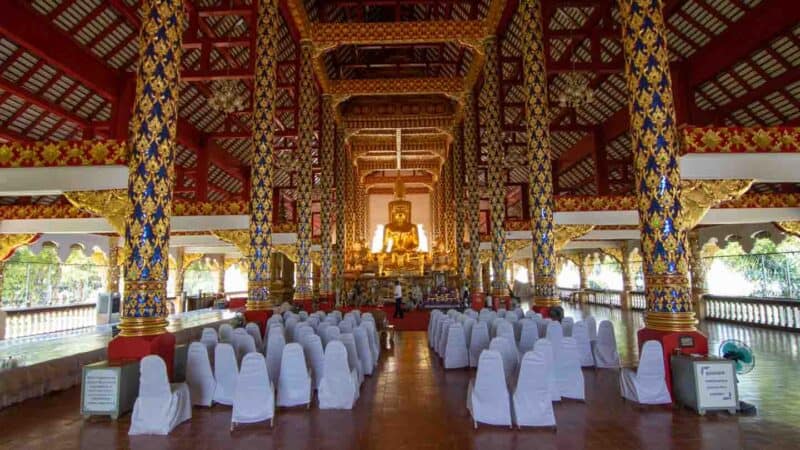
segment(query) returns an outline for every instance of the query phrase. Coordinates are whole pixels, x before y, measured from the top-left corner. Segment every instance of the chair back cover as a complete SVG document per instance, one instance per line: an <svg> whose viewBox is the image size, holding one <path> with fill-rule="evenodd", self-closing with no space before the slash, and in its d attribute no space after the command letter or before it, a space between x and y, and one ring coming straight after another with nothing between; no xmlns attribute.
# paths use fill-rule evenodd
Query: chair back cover
<svg viewBox="0 0 800 450"><path fill-rule="evenodd" d="M510 322L504 320L498 324L496 333L496 337L502 337L506 338L516 346L516 340L514 331L513 326Z"/></svg>
<svg viewBox="0 0 800 450"><path fill-rule="evenodd" d="M253 423L263 421L274 418L275 402L273 384L269 381L263 355L259 353L249 353L245 357L237 380L231 419L232 423Z"/></svg>
<svg viewBox="0 0 800 450"><path fill-rule="evenodd" d="M269 334L266 358L266 364L269 376L269 380L275 384L279 378L281 368L282 354L286 344L283 334L275 332Z"/></svg>
<svg viewBox="0 0 800 450"><path fill-rule="evenodd" d="M491 321L490 336L493 338L497 336L497 330L500 324L507 322L501 317L496 317Z"/></svg>
<svg viewBox="0 0 800 450"><path fill-rule="evenodd" d="M528 351L521 360L519 375L513 396L514 414L515 420L518 426L555 426L556 422L548 388L548 372L544 351Z"/></svg>
<svg viewBox="0 0 800 450"><path fill-rule="evenodd" d="M285 324L286 336L290 343L294 335L294 330L299 322L299 318L295 316L292 316L285 320Z"/></svg>
<svg viewBox="0 0 800 450"><path fill-rule="evenodd" d="M617 349L613 325L610 321L604 320L599 323L597 338L594 348L594 355L595 363L598 368L616 368L620 367L620 361Z"/></svg>
<svg viewBox="0 0 800 450"><path fill-rule="evenodd" d="M373 362L376 367L379 361L380 353L380 343L379 336L377 333L374 322L369 321L362 318L362 326L366 329L369 340L370 346L373 356Z"/></svg>
<svg viewBox="0 0 800 450"><path fill-rule="evenodd" d="M594 359L585 321L579 321L573 325L572 336L575 340L579 357L580 363L582 367L594 367Z"/></svg>
<svg viewBox="0 0 800 450"><path fill-rule="evenodd" d="M546 336L547 327L550 321L550 319L546 319L539 317L537 317L534 319L537 325L539 334L539 338L547 337Z"/></svg>
<svg viewBox="0 0 800 450"><path fill-rule="evenodd" d="M352 321L348 320L342 320L344 321L340 322L339 327L341 333L352 333L353 329L354 326Z"/></svg>
<svg viewBox="0 0 800 450"><path fill-rule="evenodd" d="M245 355L251 352L255 352L256 348L254 338L250 334L244 333L240 333L238 334L234 334L234 340L233 344L237 357L237 361L241 362Z"/></svg>
<svg viewBox="0 0 800 450"><path fill-rule="evenodd" d="M561 347L555 359L556 370L556 374L559 384L559 390L561 397L579 400L585 400L585 390L583 374L581 368L579 356L575 339L571 337L566 337L562 339Z"/></svg>
<svg viewBox="0 0 800 450"><path fill-rule="evenodd" d="M176 426L183 421L191 419L191 400L188 388L183 382L171 386L167 376L166 365L161 357L156 355L147 355L140 361L140 375L139 394L134 404L129 431L129 435L149 434L166 435Z"/></svg>
<svg viewBox="0 0 800 450"><path fill-rule="evenodd" d="M368 336L368 332L366 328L362 326L358 326L354 330L353 334L355 339L356 348L364 375L372 375L374 367L374 362Z"/></svg>
<svg viewBox="0 0 800 450"><path fill-rule="evenodd" d="M214 402L226 405L232 405L235 392L238 371L236 357L232 345L225 343L220 343L215 347L214 368L214 376L216 383L213 400Z"/></svg>
<svg viewBox="0 0 800 450"><path fill-rule="evenodd" d="M515 376L518 363L518 354L515 345L506 337L499 336L492 339L490 343L489 349L497 351L501 354L503 361L506 378L507 383L511 384Z"/></svg>
<svg viewBox="0 0 800 450"><path fill-rule="evenodd" d="M563 338L563 331L562 327L560 323L556 321L552 321L548 323L545 337L549 340L553 348L554 354L558 354L558 352L561 346L561 342Z"/></svg>
<svg viewBox="0 0 800 450"><path fill-rule="evenodd" d="M338 326L331 326L326 328L322 336L323 346L327 349L327 345L332 341L335 340L340 336L341 332Z"/></svg>
<svg viewBox="0 0 800 450"><path fill-rule="evenodd" d="M219 342L228 343L232 343L233 328L231 325L226 323L219 326Z"/></svg>
<svg viewBox="0 0 800 450"><path fill-rule="evenodd" d="M294 341L301 344L301 346L304 341L306 336L311 334L315 334L314 330L309 324L304 324L295 328L295 332Z"/></svg>
<svg viewBox="0 0 800 450"><path fill-rule="evenodd" d="M200 342L206 347L208 354L209 358L213 356L214 349L219 341L217 331L213 328L204 328L202 332Z"/></svg>
<svg viewBox="0 0 800 450"><path fill-rule="evenodd" d="M471 317L467 317L462 324L464 332L465 341L467 349L469 349L472 331L472 329L476 323L475 319Z"/></svg>
<svg viewBox="0 0 800 450"><path fill-rule="evenodd" d="M524 355L527 352L533 350L535 343L538 339L538 328L535 322L530 319L521 320L522 326L518 348L519 352Z"/></svg>
<svg viewBox="0 0 800 450"><path fill-rule="evenodd" d="M352 409L355 398L355 386L353 382L352 374L349 369L347 351L343 343L338 340L332 340L325 349L323 374L318 393L319 405L321 409Z"/></svg>
<svg viewBox="0 0 800 450"><path fill-rule="evenodd" d="M635 373L628 369L622 369L620 380L620 386L623 397L644 404L670 404L672 400L666 384L663 349L661 343L654 340L644 342L638 368Z"/></svg>
<svg viewBox="0 0 800 450"><path fill-rule="evenodd" d="M564 317L561 322L564 337L572 337L573 328L574 324L574 319L571 317Z"/></svg>
<svg viewBox="0 0 800 450"><path fill-rule="evenodd" d="M318 388L322 378L324 366L324 353L320 337L312 334L304 336L303 347L307 364L311 369L312 380L314 389Z"/></svg>
<svg viewBox="0 0 800 450"><path fill-rule="evenodd" d="M469 383L467 405L474 421L494 425L511 425L511 413L509 395L505 379L503 359L499 352L492 350L484 350L480 356L476 378Z"/></svg>
<svg viewBox="0 0 800 450"><path fill-rule="evenodd" d="M359 357L357 351L354 335L351 333L341 333L338 338L345 346L348 356L348 364L351 371L355 369L360 384L363 380L363 374Z"/></svg>
<svg viewBox="0 0 800 450"><path fill-rule="evenodd" d="M477 367L481 353L485 350L489 348L490 341L487 322L478 322L473 325L471 337L470 339L469 354L470 367Z"/></svg>
<svg viewBox="0 0 800 450"><path fill-rule="evenodd" d="M434 310L434 313L431 314L428 326L428 337L429 347L433 348L434 346L437 326L443 315L438 310Z"/></svg>
<svg viewBox="0 0 800 450"><path fill-rule="evenodd" d="M497 311L497 317L504 318L506 315L507 314L507 310L504 308L499 308Z"/></svg>
<svg viewBox="0 0 800 450"><path fill-rule="evenodd" d="M437 330L437 334L435 348L437 354L441 357L443 357L446 344L447 335L447 331L449 327L453 322L451 318L447 317L441 321Z"/></svg>
<svg viewBox="0 0 800 450"><path fill-rule="evenodd" d="M468 349L465 340L463 326L459 323L453 323L448 330L448 336L445 349L444 364L445 369L465 368L469 366L469 358Z"/></svg>
<svg viewBox="0 0 800 450"><path fill-rule="evenodd" d="M253 322L249 322L245 327L248 334L253 337L256 348L259 349L263 348L263 337L260 328L258 324Z"/></svg>
<svg viewBox="0 0 800 450"><path fill-rule="evenodd" d="M551 401L560 401L561 399L560 390L556 376L556 371L553 348L552 343L546 338L541 338L534 344L534 351L539 352L543 355L545 364L547 371L547 383Z"/></svg>
<svg viewBox="0 0 800 450"><path fill-rule="evenodd" d="M187 358L186 375L186 382L189 388L193 405L205 406L209 408L212 404L216 382L214 378L206 346L199 342L194 342L189 345Z"/></svg>
<svg viewBox="0 0 800 450"><path fill-rule="evenodd" d="M597 335L598 333L596 320L593 316L589 315L585 316L583 320L586 324L590 342L593 342L597 340Z"/></svg>
<svg viewBox="0 0 800 450"><path fill-rule="evenodd" d="M285 346L282 357L280 376L278 384L278 388L277 405L288 407L310 403L312 389L311 385L312 381L309 375L303 348L299 343L290 343Z"/></svg>

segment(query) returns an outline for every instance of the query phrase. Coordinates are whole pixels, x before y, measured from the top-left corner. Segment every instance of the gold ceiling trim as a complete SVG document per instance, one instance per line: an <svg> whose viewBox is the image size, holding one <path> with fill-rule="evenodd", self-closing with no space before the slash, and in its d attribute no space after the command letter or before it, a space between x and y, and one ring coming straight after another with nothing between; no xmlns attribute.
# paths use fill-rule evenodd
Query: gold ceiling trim
<svg viewBox="0 0 800 450"><path fill-rule="evenodd" d="M381 44L405 44L481 40L486 34L483 22L474 20L462 21L444 20L444 21L386 22L351 22L345 23L323 22L315 22L311 24L311 38L315 45L322 47L332 47L340 45ZM288 3L297 3L295 0Z"/></svg>
<svg viewBox="0 0 800 450"><path fill-rule="evenodd" d="M431 128L438 129L444 132L450 133L450 129L454 121L454 115L446 115L424 116L400 116L378 117L373 118L365 117L344 117L345 128L352 130L362 130L366 129L379 130L391 130L413 128Z"/></svg>
<svg viewBox="0 0 800 450"><path fill-rule="evenodd" d="M464 89L464 79L457 77L426 77L422 78L389 78L367 79L346 79L329 81L329 88L326 92L334 95L396 95L445 94L455 95Z"/></svg>

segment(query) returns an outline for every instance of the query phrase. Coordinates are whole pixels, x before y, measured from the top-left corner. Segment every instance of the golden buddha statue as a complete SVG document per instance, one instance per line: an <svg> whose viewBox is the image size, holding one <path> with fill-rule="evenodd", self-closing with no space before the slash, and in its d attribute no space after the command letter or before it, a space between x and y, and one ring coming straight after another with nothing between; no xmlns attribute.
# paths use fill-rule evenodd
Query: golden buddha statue
<svg viewBox="0 0 800 450"><path fill-rule="evenodd" d="M395 271L411 270L424 272L424 255L419 254L419 238L417 225L411 222L411 202L404 199L404 185L398 180L395 187L395 199L388 204L390 223L384 225L383 242L381 253L378 257L379 261L379 270L381 274L385 274L385 268L391 268Z"/></svg>

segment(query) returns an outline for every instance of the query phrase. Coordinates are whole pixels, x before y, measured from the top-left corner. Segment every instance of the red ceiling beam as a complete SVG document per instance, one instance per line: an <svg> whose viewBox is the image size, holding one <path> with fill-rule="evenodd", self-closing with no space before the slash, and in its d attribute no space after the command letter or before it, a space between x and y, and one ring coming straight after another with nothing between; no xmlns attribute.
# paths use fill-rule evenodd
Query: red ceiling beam
<svg viewBox="0 0 800 450"><path fill-rule="evenodd" d="M25 102L41 108L47 112L69 120L83 128L91 126L90 121L79 116L72 112L67 110L60 106L45 100L27 91L20 84L13 84L0 77L0 87L3 91L8 92L21 99Z"/></svg>
<svg viewBox="0 0 800 450"><path fill-rule="evenodd" d="M70 77L78 81L108 100L115 99L119 86L119 80L116 72L76 43L70 36L43 20L41 16L18 0L4 2L0 16L0 32L12 41L30 51Z"/></svg>
<svg viewBox="0 0 800 450"><path fill-rule="evenodd" d="M688 81L690 87L694 87L717 76L721 71L732 66L743 58L767 46L776 36L789 31L800 22L800 9L797 4L797 0L769 0L761 3L748 12L738 21L732 24L723 32L701 48L686 60L686 64L691 70Z"/></svg>
<svg viewBox="0 0 800 450"><path fill-rule="evenodd" d="M596 142L594 134L588 134L581 139L570 149L565 152L558 160L557 169L558 173L563 173L584 159L593 155ZM617 137L628 131L630 127L628 111L627 108L623 108L608 119L605 123L600 126L598 131L602 132L605 142L611 142Z"/></svg>

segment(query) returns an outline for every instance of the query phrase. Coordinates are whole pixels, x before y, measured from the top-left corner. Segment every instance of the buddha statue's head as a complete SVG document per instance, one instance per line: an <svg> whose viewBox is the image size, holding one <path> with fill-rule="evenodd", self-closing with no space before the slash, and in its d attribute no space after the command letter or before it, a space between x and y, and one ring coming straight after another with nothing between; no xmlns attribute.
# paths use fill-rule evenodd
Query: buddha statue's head
<svg viewBox="0 0 800 450"><path fill-rule="evenodd" d="M410 224L411 214L411 206L410 202L403 200L396 200L389 203L389 213L391 224L397 227L402 227Z"/></svg>

